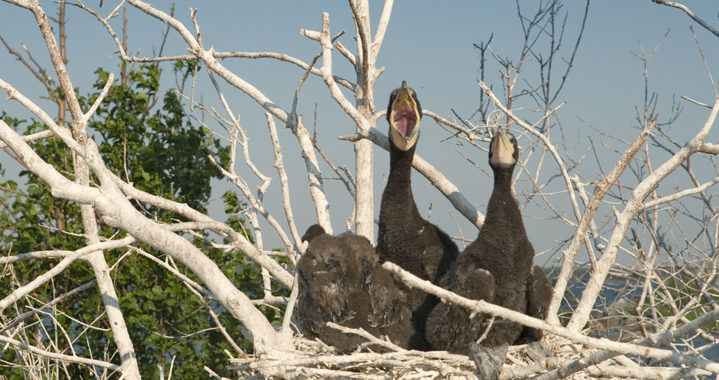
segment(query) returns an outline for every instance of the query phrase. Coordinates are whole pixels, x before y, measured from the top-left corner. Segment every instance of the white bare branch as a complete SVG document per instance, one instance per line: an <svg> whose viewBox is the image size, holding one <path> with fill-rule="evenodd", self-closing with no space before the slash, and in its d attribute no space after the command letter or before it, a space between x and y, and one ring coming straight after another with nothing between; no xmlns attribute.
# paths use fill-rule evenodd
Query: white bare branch
<svg viewBox="0 0 719 380"><path fill-rule="evenodd" d="M324 193L318 162L315 155L309 135L304 127L296 120L291 120L288 113L273 102L262 92L229 70L214 57L214 49L204 50L191 32L179 21L166 13L154 8L150 4L137 0L128 0L129 3L145 13L169 25L180 34L187 44L190 52L207 65L207 67L232 85L248 95L262 107L292 128L298 139L302 148L308 172L308 178L310 182L310 192L314 202L319 224L330 234L332 230L329 213L329 204Z"/></svg>
<svg viewBox="0 0 719 380"><path fill-rule="evenodd" d="M719 37L719 30L714 28L705 21L694 14L688 7L683 4L677 2L664 0L652 0L652 2L663 5L679 9L686 13L689 17L700 25L708 31L715 35L715 36Z"/></svg>
<svg viewBox="0 0 719 380"><path fill-rule="evenodd" d="M623 211L616 218L616 225L613 230L604 252L590 278L580 301L568 325L569 330L577 331L585 325L597 297L611 266L615 260L617 252L631 221L642 208L642 202L649 192L656 188L660 181L670 174L693 154L699 150L714 123L719 112L719 98L717 98L711 111L702 127L694 137L646 178L640 182L633 192Z"/></svg>
<svg viewBox="0 0 719 380"><path fill-rule="evenodd" d="M30 142L42 139L49 137L54 136L53 132L49 130L45 131L43 131L34 133L30 135L27 135L22 137L24 141L29 142ZM0 149L8 146L5 143L0 141Z"/></svg>
<svg viewBox="0 0 719 380"><path fill-rule="evenodd" d="M76 355L66 355L41 349L2 335L0 335L0 341L13 345L23 350L27 350L37 355L53 359L67 362L84 364L92 366L96 366L109 369L116 371L120 371L120 366L104 361L75 356Z"/></svg>
<svg viewBox="0 0 719 380"><path fill-rule="evenodd" d="M291 206L289 186L287 176L284 168L284 164L282 152L274 120L270 114L266 113L266 117L270 136L274 150L274 160L273 165L276 169L280 178L282 197L282 201L287 221L291 232L295 242L298 246L302 243L301 238L297 230L294 217Z"/></svg>
<svg viewBox="0 0 719 380"><path fill-rule="evenodd" d="M589 347L662 360L698 367L714 373L719 373L719 363L692 355L687 355L669 350L613 341L603 338L594 338L575 332L570 329L559 326L531 317L519 312L489 303L483 300L471 300L437 286L428 281L419 278L404 270L396 264L389 262L385 262L381 266L396 275L408 286L419 289L438 297L444 302L449 302L466 308L472 311L472 314L479 313L484 313L510 320L537 329L566 338Z"/></svg>
<svg viewBox="0 0 719 380"><path fill-rule="evenodd" d="M496 107L500 109L504 113L514 122L542 141L544 145L551 153L558 167L565 182L575 216L577 220L581 220L581 213L573 189L572 182L565 165L564 160L560 157L556 148L551 142L547 136L541 133L534 128L534 126L528 124L518 117L510 110L504 106L500 100L496 97L489 87L484 82L480 81L479 84L482 89L488 96Z"/></svg>
<svg viewBox="0 0 719 380"><path fill-rule="evenodd" d="M718 183L719 183L719 177L715 177L715 178L696 187L683 190L667 196L649 201L643 204L642 208L646 209L650 208L666 203L674 201L683 197L703 192Z"/></svg>
<svg viewBox="0 0 719 380"><path fill-rule="evenodd" d="M265 354L278 354L283 351L282 347L290 347L285 341L273 328L261 312L255 308L250 299L232 284L212 260L190 242L140 214L116 186L115 179L104 167L92 139L87 142L91 149L87 151L91 168L98 168L96 172L102 183L102 190L73 183L62 176L51 166L43 161L12 128L0 120L0 138L12 148L25 166L49 186L53 195L86 204L93 204L104 222L109 225L126 231L137 239L176 258L189 267L208 287L222 304L239 320L247 327L258 352ZM249 247L255 248L248 242Z"/></svg>
<svg viewBox="0 0 719 380"><path fill-rule="evenodd" d="M129 199L135 199L140 201L181 215L191 220L203 223L204 228L210 229L231 241L233 246L241 251L264 268L265 268L283 284L288 287L291 287L294 280L292 275L275 261L269 258L263 251L259 250L242 234L233 230L230 226L215 220L208 216L198 211L193 209L186 204L173 201L157 196L142 191L114 176L115 182Z"/></svg>
<svg viewBox="0 0 719 380"><path fill-rule="evenodd" d="M455 185L433 166L416 153L413 159L412 166L426 178L444 195L459 212L478 228L480 228L484 221L484 215L476 209L472 203L463 195ZM340 137L340 139L351 141L364 138L388 151L389 151L389 139L375 128L372 128L366 136L358 135L353 135Z"/></svg>
<svg viewBox="0 0 719 380"><path fill-rule="evenodd" d="M371 87L367 80L362 80L358 85L356 92L361 91L362 95L358 96L358 105L356 109L343 94L334 80L332 73L332 43L330 33L329 14L325 12L322 16L322 30L320 34L320 41L322 48L322 75L332 97L339 105L354 121L359 133L366 134L372 127L371 118L372 110ZM355 146L355 179L356 183L355 204L355 216L356 234L372 240L374 235L373 180L372 176L373 158L372 145L366 142L356 141ZM356 65L360 65L363 70L358 73L359 77L366 79L368 71L374 69L374 60L366 55L361 57ZM369 21L369 10L367 5L359 10L355 2L350 1L355 13L355 19L358 24L363 20ZM368 52L370 42L367 29L367 34L365 39L358 38L358 46ZM370 25L365 25L368 29Z"/></svg>
<svg viewBox="0 0 719 380"><path fill-rule="evenodd" d="M97 100L87 113L82 113L75 91L67 71L66 65L56 41L48 18L39 3L35 2L28 8L35 16L49 52L51 61L55 69L72 117L72 131L73 137L79 144L81 148L85 148L87 139L86 128L87 121L96 110L102 100L107 94L115 76L111 75ZM88 260L94 269L113 333L113 337L118 348L122 362L122 373L130 379L140 379L139 370L132 343L124 321L104 257L101 251L90 253ZM86 238L89 244L99 243L94 207L84 202L81 206L81 212ZM89 167L82 157L75 160L75 182L82 187L87 186L89 182ZM60 262L53 270L61 268L64 263L68 265L73 261L69 257ZM54 132L58 134L59 127Z"/></svg>
<svg viewBox="0 0 719 380"><path fill-rule="evenodd" d="M9 306L54 277L68 267L74 261L83 256L98 250L118 248L131 244L135 239L131 237L127 237L122 239L114 241L110 241L93 244L77 250L68 255L59 263L43 274L38 276L32 281L25 285L15 290L0 301L0 313Z"/></svg>
<svg viewBox="0 0 719 380"><path fill-rule="evenodd" d="M663 346L675 340L683 337L701 328L701 326L719 319L719 310L716 309L699 317L693 321L687 323L677 328L639 340L632 342L639 345ZM577 372L592 365L600 363L618 355L618 353L613 351L599 351L587 356L571 362L561 367L542 375L538 379L545 380L566 378L573 373Z"/></svg>
<svg viewBox="0 0 719 380"><path fill-rule="evenodd" d="M558 324L557 314L569 279L571 275L578 252L582 245L587 239L589 230L595 214L601 204L604 197L631 162L635 155L646 141L651 131L652 125L650 127L643 130L626 150L612 169L602 180L598 181L593 195L585 209L570 245L564 252L564 261L559 275L555 284L552 300L550 304L548 313L553 323Z"/></svg>

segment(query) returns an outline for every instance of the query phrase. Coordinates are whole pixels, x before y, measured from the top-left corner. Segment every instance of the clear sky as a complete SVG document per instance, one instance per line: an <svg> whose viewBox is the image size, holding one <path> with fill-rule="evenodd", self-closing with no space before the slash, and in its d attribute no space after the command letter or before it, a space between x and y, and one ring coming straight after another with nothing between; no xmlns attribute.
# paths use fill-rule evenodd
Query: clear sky
<svg viewBox="0 0 719 380"><path fill-rule="evenodd" d="M678 98L682 95L710 104L714 95L689 26L694 25L710 68L719 68L719 39L692 22L683 12L644 0L596 0L591 3L585 33L565 87L557 102L570 101L557 115L566 140L553 140L578 156L589 147L589 138L600 138L597 130L627 140L637 133L635 108L643 103L643 66L637 57L642 51L651 52L661 43L648 68L650 89L660 94L657 110L661 117L669 116L673 100L682 104L683 112L669 132L678 141L696 133L708 111ZM523 40L514 1L421 1L397 0L377 66L386 66L375 90L378 111L385 107L389 92L405 79L417 92L424 108L452 119L452 110L467 119L478 106L480 90L478 84L479 53L473 44L483 42L493 35L492 48L500 56L516 60ZM319 50L319 45L298 34L300 28L319 30L323 10L330 13L331 33L346 30L341 42L354 51L352 16L346 1L260 2L240 1L180 2L175 13L190 28L189 7L196 7L204 42L219 51L264 51L283 52L308 62ZM487 169L486 153L450 142L439 143L449 134L425 118L417 152L443 172L483 213L492 183L482 171ZM116 49L108 34L95 19L77 8L69 7L69 71L75 87L88 92L98 66L118 73ZM354 168L350 143L337 141L335 137L352 133L355 128L330 97L321 80L313 77L305 86L299 107L306 125L312 126L314 106L317 102L321 145L336 164ZM225 60L227 66L287 110L290 104L302 72L294 66L269 60ZM275 176L262 108L237 90L223 83L226 97L249 133L256 164L268 175ZM50 68L49 60L34 19L29 12L0 2L0 34L16 50L24 42L39 62ZM452 235L474 238L477 232L420 174L414 173L414 193L421 212L426 216L431 203L431 219ZM288 129L280 132L290 177L290 186L296 197L293 206L301 232L315 220L308 197L304 165L298 165L297 145ZM147 56L159 45L164 26L154 19L129 8L129 50ZM2 47L0 51L0 77L40 104L50 105L39 97L45 89ZM560 226L547 235L546 213L529 207L525 212L525 223L538 253L550 249L569 236L569 230ZM338 182L327 183L334 229L341 232L351 210L351 200ZM565 37L560 55L566 58L576 38L585 4L583 0L566 1L560 14L567 15ZM375 164L376 214L388 167L388 153L376 148ZM698 15L717 27L718 4L712 0L683 1ZM209 105L217 106L217 97L204 73L199 78L196 94ZM277 178L265 198L266 206L281 220ZM185 54L185 48L176 33L171 32L165 55ZM593 181L600 175L593 158L579 168L586 181ZM351 79L356 77L336 51L334 57L336 74ZM529 85L538 85L536 62L529 61L523 75ZM230 185L218 181L212 209L216 215L222 211L220 196ZM4 97L0 101L0 109L25 118L28 114ZM486 81L500 88L497 64L489 63ZM3 154L0 161L10 177L17 174L8 156ZM520 1L526 17L536 10L535 1ZM383 3L371 1L374 27ZM617 155L609 148L599 153L610 165ZM99 13L106 15L116 4L106 0ZM167 86L173 85L169 64L165 65ZM545 165L548 175L557 167L550 160ZM170 2L154 2L169 13ZM518 194L529 189L528 183L519 183ZM257 184L246 169L241 169L253 186ZM377 127L386 133L386 122L381 118ZM268 236L268 245L280 245L274 237ZM715 129L708 138L716 143L718 133ZM120 19L113 20L113 28L120 31ZM54 3L43 0L42 5L51 10ZM566 202L566 195L554 198L558 202ZM546 264L548 254L537 260ZM529 110L523 116L533 122ZM218 124L209 125L222 133ZM615 140L609 143L623 150ZM97 8L96 0L87 4Z"/></svg>

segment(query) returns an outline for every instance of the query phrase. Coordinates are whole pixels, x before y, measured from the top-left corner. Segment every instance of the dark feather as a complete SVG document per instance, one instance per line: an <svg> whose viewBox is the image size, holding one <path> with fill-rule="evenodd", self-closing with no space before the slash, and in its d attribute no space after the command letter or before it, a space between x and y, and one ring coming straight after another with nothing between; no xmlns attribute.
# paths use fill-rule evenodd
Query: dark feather
<svg viewBox="0 0 719 380"><path fill-rule="evenodd" d="M390 170L387 183L383 192L380 210L377 249L381 262L390 261L419 277L437 283L440 277L449 270L450 266L457 256L458 250L456 245L447 234L421 217L414 200L411 185L411 165L415 152L416 144L405 151L395 146L390 138ZM424 335L424 328L428 314L437 302L437 298L415 289L408 289L407 307L413 311L413 325L417 332L410 345L411 348L424 350L429 348ZM388 122L394 101L401 89L397 89L391 94L388 109ZM422 112L417 97L413 90L409 90L420 117Z"/></svg>
<svg viewBox="0 0 719 380"><path fill-rule="evenodd" d="M426 336L433 349L462 353L466 353L469 345L475 342L487 328L485 316L481 314L475 315L471 319L469 309L446 303L440 303L430 312L426 326ZM471 263L464 263L459 260L472 258L463 252L452 271L443 279L442 286L462 296L472 299L482 299L489 302L493 301L494 297L495 279L489 272Z"/></svg>
<svg viewBox="0 0 719 380"><path fill-rule="evenodd" d="M544 320L547 316L547 312L548 306L551 300L553 290L549 281L542 269L538 266L534 266L528 280L527 287L527 307L526 314L533 317ZM520 337L520 342L526 342L537 341L541 339L543 334L542 330L531 328L525 326Z"/></svg>
<svg viewBox="0 0 719 380"><path fill-rule="evenodd" d="M516 140L511 134L506 140L511 143L503 146L504 152L496 152L500 145L496 143L501 133L497 133L490 144L490 164L494 173L494 188L488 204L486 217L477 239L461 253L454 266L442 283L449 289L469 298L480 299L539 318L544 318L552 291L548 281L539 267L533 270L534 250L526 235L520 211L512 194L511 185L512 175L518 155ZM461 319L468 314L464 308L452 305L440 305L433 311L428 320L428 339L435 349L444 349L454 352L465 353L469 346L463 342L473 342L480 338L485 329L476 326L486 326L487 318L480 315L468 322L467 333L447 325L454 319ZM513 344L520 339L541 339L541 331L525 328L520 324L496 318L482 344L490 347L505 344ZM487 283L487 279L477 279L477 269L487 270L494 279L493 293L479 284Z"/></svg>
<svg viewBox="0 0 719 380"><path fill-rule="evenodd" d="M297 264L299 282L298 309L298 317L303 334L309 338L318 338L327 344L342 350L353 350L359 345L366 342L365 338L350 334L346 334L327 326L325 322L334 322L350 328L361 328L378 337L387 335L394 344L407 347L412 332L410 311L399 300L404 299L406 295L389 273L379 265L379 259L374 249L366 238L350 234L337 237L326 234L312 225L304 235L312 238L306 251Z"/></svg>

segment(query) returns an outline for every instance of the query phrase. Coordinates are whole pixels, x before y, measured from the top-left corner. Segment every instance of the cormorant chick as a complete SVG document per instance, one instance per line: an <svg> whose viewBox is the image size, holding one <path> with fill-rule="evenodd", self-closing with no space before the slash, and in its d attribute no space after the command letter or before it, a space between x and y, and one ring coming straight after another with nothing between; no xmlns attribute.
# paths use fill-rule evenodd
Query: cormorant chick
<svg viewBox="0 0 719 380"><path fill-rule="evenodd" d="M386 335L394 343L402 347L408 347L410 338L414 332L411 325L411 312L399 300L403 300L406 295L389 273L379 265L379 258L369 241L361 236L350 234L337 237L329 235L318 225L312 225L305 234L302 239L309 242L308 248L297 263L298 279L298 316L302 333L309 338L316 338L343 351L350 351L368 340L353 334L347 334L327 326L324 322L333 322L350 328L361 328L378 337Z"/></svg>
<svg viewBox="0 0 719 380"><path fill-rule="evenodd" d="M390 170L387 183L382 196L379 221L377 248L381 262L390 261L399 265L416 276L436 283L442 275L448 271L458 254L457 246L447 234L421 217L414 200L411 187L411 179L412 163L418 138L422 113L420 104L415 92L403 81L402 86L391 93L386 116L389 123L390 151ZM423 350L430 349L423 334L427 315L437 302L437 298L415 289L406 289L409 295L405 303L413 313L413 325L417 331L410 344L410 348Z"/></svg>
<svg viewBox="0 0 719 380"><path fill-rule="evenodd" d="M443 285L463 296L474 299L481 299L541 319L545 318L552 291L550 284L540 267L533 266L534 250L526 235L520 211L512 194L511 185L513 171L518 158L518 149L515 137L498 129L490 144L489 162L494 174L494 188L488 204L486 218L477 239L461 253L450 273L443 281ZM486 316L479 315L470 320L468 311L460 306L441 304L433 310L427 323L427 336L434 349L442 349L465 354L469 344L479 339L488 326ZM541 338L541 331L524 327L520 324L496 318L482 343L486 346L496 346L506 343L512 344Z"/></svg>

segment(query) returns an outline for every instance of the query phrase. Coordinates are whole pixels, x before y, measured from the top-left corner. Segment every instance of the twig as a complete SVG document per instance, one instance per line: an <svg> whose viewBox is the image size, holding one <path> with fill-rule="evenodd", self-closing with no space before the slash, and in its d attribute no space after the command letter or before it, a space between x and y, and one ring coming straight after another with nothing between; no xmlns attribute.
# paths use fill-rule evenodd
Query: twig
<svg viewBox="0 0 719 380"><path fill-rule="evenodd" d="M171 266L166 262L148 253L142 249L134 246L130 246L129 249L154 262L176 276L182 281L189 286L201 293L206 297L214 298L213 297L212 293L202 286L196 282L186 276L175 268Z"/></svg>
<svg viewBox="0 0 719 380"><path fill-rule="evenodd" d="M15 290L0 301L0 313L7 307L54 277L61 272L77 259L83 256L99 250L119 248L132 243L135 239L130 236L119 240L113 240L90 245L75 251L70 255L66 256L62 261L46 272L38 276L27 284Z"/></svg>
<svg viewBox="0 0 719 380"><path fill-rule="evenodd" d="M167 210L192 220L199 222L199 226L205 226L215 232L231 241L233 246L241 251L262 267L268 269L272 275L287 287L291 287L293 282L293 276L284 268L275 261L269 258L263 251L259 251L245 236L238 232L233 230L230 226L215 220L208 216L198 211L193 209L186 204L173 201L157 196L142 191L114 176L114 178L117 184L122 190L128 198L137 200L162 209Z"/></svg>
<svg viewBox="0 0 719 380"><path fill-rule="evenodd" d="M680 191L673 194L646 202L641 206L645 209L655 207L655 206L673 201L689 195L700 193L713 186L719 182L719 177L715 177L715 178L696 187Z"/></svg>
<svg viewBox="0 0 719 380"><path fill-rule="evenodd" d="M206 50L202 49L195 37L180 21L164 12L154 8L149 4L139 0L126 0L132 5L143 12L167 24L179 33L188 46L190 52L208 66L206 67L216 73L230 84L248 95L262 107L276 117L289 125L297 136L304 154L305 162L307 167L310 184L310 192L314 202L319 224L329 233L332 231L329 212L329 205L324 192L322 183L320 179L317 160L308 133L300 123L296 125L292 124L287 112L274 103L262 92L223 66L215 57L213 48Z"/></svg>
<svg viewBox="0 0 719 380"><path fill-rule="evenodd" d="M113 84L114 78L114 73L110 73L107 80L105 85L93 103L91 107L83 116L85 122L89 120L95 113L97 109L108 94L110 89Z"/></svg>
<svg viewBox="0 0 719 380"><path fill-rule="evenodd" d="M286 339L275 331L262 313L253 306L249 298L235 287L214 262L189 241L163 228L158 224L140 214L115 186L117 178L104 166L97 147L92 140L88 140L88 161L102 183L101 189L80 185L68 180L40 158L15 131L0 119L0 137L14 150L25 166L49 186L53 195L87 204L93 204L107 225L127 231L137 239L176 258L189 267L208 287L228 310L251 331L251 338L258 352L270 355L292 355L282 349L288 346Z"/></svg>
<svg viewBox="0 0 719 380"><path fill-rule="evenodd" d="M96 280L92 280L75 288L56 297L51 301L46 303L41 306L30 311L24 313L16 317L8 324L4 326L0 329L0 334L4 334L5 332L21 323L24 320L34 315L38 312L46 308L51 307L64 300L78 293L86 290L96 285Z"/></svg>
<svg viewBox="0 0 719 380"><path fill-rule="evenodd" d="M667 331L660 334L655 334L649 337L639 340L635 340L633 343L640 345L662 346L691 333L702 327L702 325L715 321L719 316L719 309L714 310L699 317L693 321L689 322L674 330ZM600 363L619 354L613 351L599 351L587 356L576 360L537 378L537 380L551 380L565 378L572 374L592 365Z"/></svg>
<svg viewBox="0 0 719 380"><path fill-rule="evenodd" d="M719 30L716 30L702 19L697 16L687 7L683 4L671 1L661 0L652 0L654 3L667 6L676 8L681 10L687 14L690 18L696 22L701 26L719 38Z"/></svg>
<svg viewBox="0 0 719 380"><path fill-rule="evenodd" d="M412 164L414 168L429 180L451 203L459 212L478 228L480 228L484 221L484 215L476 209L472 203L468 201L455 185L451 182L439 171L426 161L416 154L415 155ZM389 152L389 140L384 134L373 128L369 132L367 136L353 135L339 137L341 140L354 141L358 139L366 138Z"/></svg>
<svg viewBox="0 0 719 380"><path fill-rule="evenodd" d="M632 219L641 209L642 203L647 194L655 188L666 177L690 157L693 153L697 152L713 125L719 112L719 98L717 98L712 109L706 121L695 136L673 155L636 186L623 211L616 217L616 224L607 243L607 247L599 261L596 269L592 274L583 293L580 301L568 325L569 330L578 331L586 322L608 272L616 257L617 252Z"/></svg>
<svg viewBox="0 0 719 380"><path fill-rule="evenodd" d="M52 359L74 363L84 364L92 366L96 366L109 369L115 371L119 371L121 367L115 364L103 361L81 357L73 355L67 355L43 350L20 341L0 335L0 341L8 343L21 349L29 351L38 355Z"/></svg>
<svg viewBox="0 0 719 380"><path fill-rule="evenodd" d="M480 81L479 84L482 89L488 96L492 102L514 122L542 141L545 147L550 151L556 162L565 182L575 216L577 220L581 220L581 215L568 172L562 160L553 144L549 141L548 137L536 130L534 126L528 124L518 117L510 110L501 103L501 102L484 82Z"/></svg>
<svg viewBox="0 0 719 380"><path fill-rule="evenodd" d="M587 205L569 247L564 252L564 259L563 264L554 287L553 297L549 307L548 316L553 319L553 322L558 323L557 315L562 298L570 277L572 273L576 257L582 245L586 238L595 214L605 196L614 184L632 161L635 155L646 141L654 125L653 122L649 127L643 130L625 151L618 161L608 174L602 179L598 181L591 199Z"/></svg>
<svg viewBox="0 0 719 380"><path fill-rule="evenodd" d="M54 136L54 134L51 130L47 130L45 131L37 132L30 135L23 136L23 140L27 142L35 141L38 140ZM4 142L0 141L0 149L4 148L8 146Z"/></svg>
<svg viewBox="0 0 719 380"><path fill-rule="evenodd" d="M372 167L373 157L371 146L355 143L355 175L356 187L355 216L356 234L372 240L374 232ZM360 133L365 133L373 129L370 120L371 114L365 115L348 101L337 85L332 74L332 42L330 37L329 14L324 12L322 16L322 30L320 34L320 43L322 47L322 77L329 90L332 97L344 111L356 123L356 130ZM361 24L369 21L368 9L363 9L363 15L358 15L357 4L353 1L349 1L355 15L355 20L358 30L358 50L363 53L359 60L358 66L361 66L361 70L356 70L363 78L360 84L364 96L363 103L372 105L372 101L370 77L372 76L374 67L374 60L369 54L369 47L370 43L368 25Z"/></svg>
<svg viewBox="0 0 719 380"><path fill-rule="evenodd" d="M241 177L228 171L221 166L212 156L208 156L209 160L213 163L222 174L229 179L240 189L249 202L250 206L262 215L273 227L277 232L289 253L294 250L293 245L279 224L279 223L262 204L252 193L247 185Z"/></svg>
<svg viewBox="0 0 719 380"><path fill-rule="evenodd" d="M366 339L371 343L387 348L393 351L407 351L400 347L389 341L378 338L361 328L350 328L339 325L333 322L326 322L326 325L331 328L335 329L347 334L352 334L360 336Z"/></svg>
<svg viewBox="0 0 719 380"><path fill-rule="evenodd" d="M389 262L385 262L381 266L396 275L407 285L434 295L440 298L445 302L449 302L467 308L473 313L484 313L503 318L530 327L548 332L569 339L574 342L591 347L679 363L701 368L719 374L719 363L691 355L687 355L672 351L633 344L617 342L602 338L594 338L579 334L570 329L551 324L516 311L504 308L487 302L483 300L476 301L465 298L419 278L404 270L396 264Z"/></svg>
<svg viewBox="0 0 719 380"><path fill-rule="evenodd" d="M589 367L585 371L590 375L602 378L613 378L620 377L634 379L681 379L704 377L710 377L711 373L700 369L692 368L648 367L643 367L637 366L633 367L623 366L598 365Z"/></svg>

